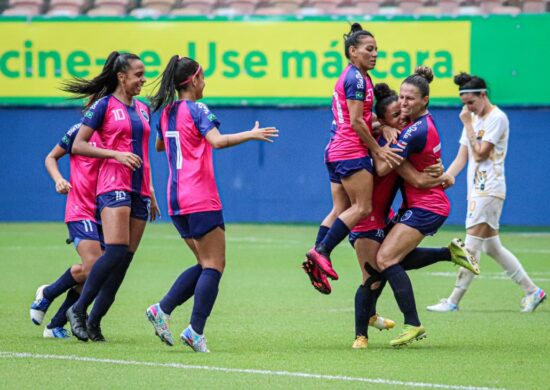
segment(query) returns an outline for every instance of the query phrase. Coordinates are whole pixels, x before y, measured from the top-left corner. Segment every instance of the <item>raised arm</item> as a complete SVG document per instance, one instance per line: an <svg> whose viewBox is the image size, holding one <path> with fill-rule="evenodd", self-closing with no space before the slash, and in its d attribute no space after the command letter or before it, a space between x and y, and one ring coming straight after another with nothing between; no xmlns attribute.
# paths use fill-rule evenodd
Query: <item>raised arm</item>
<svg viewBox="0 0 550 390"><path fill-rule="evenodd" d="M58 145L57 144L48 154L45 159L45 165L48 173L54 182L55 184L56 191L61 194L66 194L70 191L72 187L69 181L64 178L59 170L58 164L58 160L68 153L63 148Z"/></svg>
<svg viewBox="0 0 550 390"><path fill-rule="evenodd" d="M484 161L489 158L490 154L494 147L492 143L485 141L478 143L476 134L473 128L472 119L472 115L465 105L460 114L460 118L464 125L466 132L468 141L472 150L474 159L476 162L480 162Z"/></svg>
<svg viewBox="0 0 550 390"><path fill-rule="evenodd" d="M238 145L253 140L258 140L268 142L273 142L273 138L278 137L278 130L273 127L260 128L257 120L255 126L252 130L231 134L221 134L217 128L215 127L208 131L205 137L208 142L216 149L220 149Z"/></svg>

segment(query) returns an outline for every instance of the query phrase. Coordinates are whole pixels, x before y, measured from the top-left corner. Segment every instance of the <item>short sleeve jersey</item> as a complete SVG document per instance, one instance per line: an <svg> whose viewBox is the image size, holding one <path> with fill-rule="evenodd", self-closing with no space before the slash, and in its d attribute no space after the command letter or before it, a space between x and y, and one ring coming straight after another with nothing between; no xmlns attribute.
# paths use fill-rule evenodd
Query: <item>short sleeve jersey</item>
<svg viewBox="0 0 550 390"><path fill-rule="evenodd" d="M476 162L470 145L467 136L466 129L464 128L461 135L460 144L468 147L468 167L467 174L468 196L492 196L504 199L506 194L505 169L505 160L507 152L509 133L509 122L505 113L497 107L494 107L488 115L484 118L476 116L473 122L473 128L476 135L476 143L481 144L484 140L494 145L493 149L490 153L489 158L480 162Z"/></svg>
<svg viewBox="0 0 550 390"><path fill-rule="evenodd" d="M332 109L334 120L336 127L331 133L331 138L326 149L325 161L328 162L360 158L368 155L368 151L367 147L360 138L351 125L350 114L346 100L353 100L362 101L364 105L363 113L363 117L370 131L372 132L372 111L374 96L372 82L369 76L363 77L358 68L351 64L349 64L342 73L337 82L334 90L332 102Z"/></svg>
<svg viewBox="0 0 550 390"><path fill-rule="evenodd" d="M149 159L150 113L149 106L134 98L133 103L129 106L121 102L113 95L108 95L96 101L86 113L83 120L83 124L93 129L99 135L103 148L123 152L130 152L139 156L142 160L142 166L134 171L114 159L103 159L101 163L98 180L97 195L117 190L132 192L150 198L150 163Z"/></svg>
<svg viewBox="0 0 550 390"><path fill-rule="evenodd" d="M205 104L186 100L181 100L168 105L162 112L157 135L164 142L169 168L169 173L167 193L169 215L183 215L191 213L222 210L222 207L215 179L213 166L212 147L205 137L208 132L214 128L219 128L220 124L216 117Z"/></svg>
<svg viewBox="0 0 550 390"><path fill-rule="evenodd" d="M398 138L397 146L403 150L397 154L408 159L417 171L423 172L425 168L436 163L436 159L441 158L441 144L437 129L431 115L426 114L404 128ZM442 186L426 189L422 189L416 188L405 181L404 188L404 195L406 203L409 208L421 208L443 216L448 216L450 211L450 203L446 195Z"/></svg>
<svg viewBox="0 0 550 390"><path fill-rule="evenodd" d="M81 122L73 126L67 131L58 144L62 148L69 154L70 166L70 182L72 187L67 196L65 215L65 223L84 220L90 220L96 222L96 191L97 181L101 160L94 158L72 154L72 147L77 134L81 126ZM101 146L98 134L94 133L88 143L95 147Z"/></svg>

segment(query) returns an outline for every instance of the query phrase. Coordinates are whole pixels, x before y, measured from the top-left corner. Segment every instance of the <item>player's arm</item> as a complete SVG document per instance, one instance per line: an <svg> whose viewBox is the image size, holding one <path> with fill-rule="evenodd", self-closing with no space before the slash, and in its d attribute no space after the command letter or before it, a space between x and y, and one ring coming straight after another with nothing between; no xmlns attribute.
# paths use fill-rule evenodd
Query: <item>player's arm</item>
<svg viewBox="0 0 550 390"><path fill-rule="evenodd" d="M359 136L370 152L372 157L376 162L381 161L388 165L390 169L396 167L402 161L402 157L393 152L389 147L380 147L377 142L371 134L369 129L363 117L364 104L363 100L356 100L346 99L346 101L350 115L350 120L352 128Z"/></svg>
<svg viewBox="0 0 550 390"><path fill-rule="evenodd" d="M460 145L459 149L455 158L449 167L446 172L453 177L455 177L463 170L467 163L468 159L468 148L464 145Z"/></svg>
<svg viewBox="0 0 550 390"><path fill-rule="evenodd" d="M254 128L250 130L232 134L221 134L215 126L206 133L205 137L212 147L216 149L221 149L241 144L253 140L258 140L272 143L274 138L278 137L278 129L271 127L260 128L257 120Z"/></svg>
<svg viewBox="0 0 550 390"><path fill-rule="evenodd" d="M151 201L150 208L150 212L149 221L152 222L159 218L160 218L161 214L156 197L154 188L153 181L152 169L150 169L150 192L151 196L150 201Z"/></svg>
<svg viewBox="0 0 550 390"><path fill-rule="evenodd" d="M128 152L123 152L91 146L88 142L92 136L94 130L88 126L83 124L80 128L73 145L72 152L76 154L96 158L100 158L104 159L111 158L134 170L140 167L142 163L141 159L138 155Z"/></svg>
<svg viewBox="0 0 550 390"><path fill-rule="evenodd" d="M472 150L473 155L475 162L480 162L484 161L489 158L490 154L494 147L494 145L488 141L484 141L480 143L477 142L477 137L473 128L472 119L472 115L465 105L460 114L460 118L464 125L466 131L468 142Z"/></svg>
<svg viewBox="0 0 550 390"><path fill-rule="evenodd" d="M156 151L159 152L165 151L165 145L163 139L162 139L158 137L156 138L155 147Z"/></svg>
<svg viewBox="0 0 550 390"><path fill-rule="evenodd" d="M422 189L436 187L442 185L448 187L454 184L454 179L449 175L444 173L438 177L434 177L429 174L425 172L420 172L408 161L406 161L397 168L396 167L396 172L408 183L414 187Z"/></svg>
<svg viewBox="0 0 550 390"><path fill-rule="evenodd" d="M61 194L67 194L72 187L69 181L64 178L59 170L58 164L58 160L67 154L66 150L58 145L56 145L48 154L45 159L45 165L48 173L54 182L55 184L56 191Z"/></svg>

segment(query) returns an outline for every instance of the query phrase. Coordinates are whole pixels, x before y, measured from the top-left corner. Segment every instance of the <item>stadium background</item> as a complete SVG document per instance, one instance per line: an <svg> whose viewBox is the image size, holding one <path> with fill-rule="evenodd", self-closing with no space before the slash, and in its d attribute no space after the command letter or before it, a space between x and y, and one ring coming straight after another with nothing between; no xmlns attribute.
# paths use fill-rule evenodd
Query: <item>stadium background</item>
<svg viewBox="0 0 550 390"><path fill-rule="evenodd" d="M228 18L182 17L139 20L134 18L82 18L45 17L0 17L0 109L3 147L0 156L1 203L0 221L59 221L63 218L64 198L56 193L43 165L44 156L80 116L79 104L66 101L57 89L61 80L71 75L90 76L98 73L103 58L114 49L132 51L147 57L152 80L173 53L184 55L192 54L207 70L205 101L222 121L222 133L250 129L254 121L279 127L281 135L275 144L253 143L241 146L239 151L225 150L215 152L215 163L221 197L226 206L225 217L228 222L318 222L330 208L330 196L323 158L331 117L329 107L333 86L343 62L341 35L349 29L346 17L246 17ZM461 127L458 117L460 102L451 81L453 75L462 70L485 77L491 87L490 98L506 110L511 122L511 134L506 169L508 196L501 222L510 225L548 226L550 209L544 200L550 189L545 137L550 119L549 77L547 67L550 54L545 38L550 30L550 14L522 15L515 16L461 17L401 17L358 20L377 37L379 47L384 53L373 75L374 82L386 81L394 88L420 62L436 67L436 78L432 85L432 112L440 129L445 164L449 165L456 153ZM154 134L151 138L151 155L157 196L166 221L165 191L167 170L164 154L153 152ZM465 180L463 174L449 193L452 203L451 224L462 224L465 216ZM63 173L68 174L68 158L61 163ZM213 44L217 50L214 70ZM153 129L158 119L156 115L152 117Z"/></svg>

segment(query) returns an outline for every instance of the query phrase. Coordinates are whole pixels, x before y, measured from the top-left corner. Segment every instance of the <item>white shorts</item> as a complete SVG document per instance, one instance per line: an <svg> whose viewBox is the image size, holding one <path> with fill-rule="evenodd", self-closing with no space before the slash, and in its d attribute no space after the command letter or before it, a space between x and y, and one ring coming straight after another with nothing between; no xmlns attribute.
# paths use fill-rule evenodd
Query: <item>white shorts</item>
<svg viewBox="0 0 550 390"><path fill-rule="evenodd" d="M483 223L485 223L495 230L499 230L499 222L502 210L504 200L503 199L491 196L486 196L484 197L472 197L468 203L468 207L465 225L467 229Z"/></svg>

